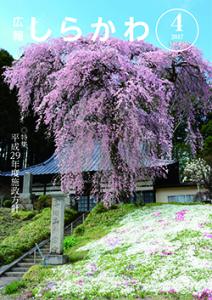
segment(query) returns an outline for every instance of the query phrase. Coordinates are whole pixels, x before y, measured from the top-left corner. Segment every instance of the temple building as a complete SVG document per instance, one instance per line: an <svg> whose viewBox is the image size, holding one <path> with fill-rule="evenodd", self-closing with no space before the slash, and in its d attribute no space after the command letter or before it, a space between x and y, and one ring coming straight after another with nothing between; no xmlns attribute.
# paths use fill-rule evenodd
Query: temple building
<svg viewBox="0 0 212 300"><path fill-rule="evenodd" d="M85 180L85 186L83 195L77 197L74 190L70 190L69 194L64 194L61 190L60 181L57 180L60 170L58 164L58 159L54 153L50 158L42 163L27 167L19 170L19 175L22 194L23 199L26 199L27 204L33 205L33 201L40 195L45 194L57 195L60 194L65 197L65 202L67 207L75 206L80 212L90 211L96 205L96 199L91 194L91 188L92 184L90 180ZM167 166L167 176L162 178L157 178L153 181L151 180L141 181L137 182L137 187L133 197L132 197L131 201L142 198L145 203L158 202L191 202L195 200L195 196L198 191L196 185L192 183L180 183L179 168L178 162L166 160L159 160L154 163L154 166ZM11 171L0 173L0 197L9 197L9 193L11 178ZM84 171L85 174L91 174L99 170L99 160L98 155L94 156L86 164ZM103 186L102 189L104 193L108 186ZM27 202L29 196L31 200L31 204ZM6 190L5 186L9 187ZM4 185L4 191L2 188Z"/></svg>

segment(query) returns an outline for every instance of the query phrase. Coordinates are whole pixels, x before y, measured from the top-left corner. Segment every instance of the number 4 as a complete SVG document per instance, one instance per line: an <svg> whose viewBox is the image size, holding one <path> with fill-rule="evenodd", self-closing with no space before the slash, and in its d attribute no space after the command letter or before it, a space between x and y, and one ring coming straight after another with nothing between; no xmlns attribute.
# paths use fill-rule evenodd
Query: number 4
<svg viewBox="0 0 212 300"><path fill-rule="evenodd" d="M183 31L182 28L182 15L183 14L179 13L174 20L171 25L171 27L176 27L176 31L178 32L182 32Z"/></svg>

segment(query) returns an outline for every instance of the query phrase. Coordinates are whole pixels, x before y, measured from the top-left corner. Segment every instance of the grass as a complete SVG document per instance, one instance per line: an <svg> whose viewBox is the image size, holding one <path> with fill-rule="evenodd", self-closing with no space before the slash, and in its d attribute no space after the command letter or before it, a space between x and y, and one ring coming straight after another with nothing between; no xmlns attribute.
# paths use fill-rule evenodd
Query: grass
<svg viewBox="0 0 212 300"><path fill-rule="evenodd" d="M26 251L30 249L37 243L48 237L50 233L50 225L51 213L50 208L45 208L39 213L33 216L32 212L23 212L17 213L13 215L6 209L5 214L2 220L2 226L0 226L1 230L2 238L0 242L0 264L7 264L11 262L20 256ZM65 221L69 222L76 218L77 214L74 210L67 210L65 214ZM32 219L28 220L31 215ZM2 215L4 212L2 210Z"/></svg>
<svg viewBox="0 0 212 300"><path fill-rule="evenodd" d="M5 287L5 294L9 295L17 293L18 291L26 287L26 284L24 280L16 280L18 281L14 281L9 284Z"/></svg>
<svg viewBox="0 0 212 300"><path fill-rule="evenodd" d="M5 264L9 263L26 251L34 246L36 242L46 239L50 231L50 209L46 208L40 213L35 216L31 221L21 227L13 234L11 234L2 241L0 243L0 260Z"/></svg>
<svg viewBox="0 0 212 300"><path fill-rule="evenodd" d="M0 239L1 241L5 238L12 234L13 234L19 230L22 226L28 223L29 223L30 218L26 218L26 214L25 213L25 218L22 217L23 215L22 211L21 213L12 214L10 208L0 208ZM34 216L33 214L32 217Z"/></svg>

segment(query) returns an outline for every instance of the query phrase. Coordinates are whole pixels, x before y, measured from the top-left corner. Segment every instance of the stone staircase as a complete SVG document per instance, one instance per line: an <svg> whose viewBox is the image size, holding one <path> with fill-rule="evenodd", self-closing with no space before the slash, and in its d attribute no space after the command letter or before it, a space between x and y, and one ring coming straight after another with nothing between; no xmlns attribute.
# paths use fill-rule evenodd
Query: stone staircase
<svg viewBox="0 0 212 300"><path fill-rule="evenodd" d="M30 267L36 264L39 264L43 262L43 260L38 254L34 255L34 253L29 255L24 258L13 267L4 273L3 276L10 277L16 277L20 278L27 272ZM47 243L45 246L40 249L42 253L44 256L49 254L50 244L51 243Z"/></svg>
<svg viewBox="0 0 212 300"><path fill-rule="evenodd" d="M50 240L48 239L43 241L33 248L20 257L10 264L2 267L1 269L0 267L0 288L2 288L7 284L15 280L17 280L21 279L23 275L27 272L30 267L34 265L44 263L44 260L39 253L38 248L38 246L41 252L44 257L48 255L50 250ZM86 214L83 214L64 228L64 236L70 235L72 232L74 228L83 223L86 216Z"/></svg>

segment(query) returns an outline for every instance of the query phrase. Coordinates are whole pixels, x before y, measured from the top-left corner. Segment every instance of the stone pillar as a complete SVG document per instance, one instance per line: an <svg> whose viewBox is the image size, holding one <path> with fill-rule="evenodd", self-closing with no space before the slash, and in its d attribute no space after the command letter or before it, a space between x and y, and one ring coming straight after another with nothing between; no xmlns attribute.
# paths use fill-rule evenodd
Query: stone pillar
<svg viewBox="0 0 212 300"><path fill-rule="evenodd" d="M64 217L65 199L64 195L59 194L55 195L55 193L52 197L52 202L51 223L51 227L50 248L50 252L48 256L47 256L45 260L47 264L56 265L65 263L67 260L65 256L63 254L63 250L64 228Z"/></svg>
<svg viewBox="0 0 212 300"><path fill-rule="evenodd" d="M63 248L64 228L64 199L54 198L53 197L52 201L51 230L50 249L50 253L53 254L62 254L63 252Z"/></svg>
<svg viewBox="0 0 212 300"><path fill-rule="evenodd" d="M18 207L21 208L29 210L31 210L33 209L32 198L32 174L28 172L24 174L23 183L23 191L20 195L20 203L18 203Z"/></svg>

